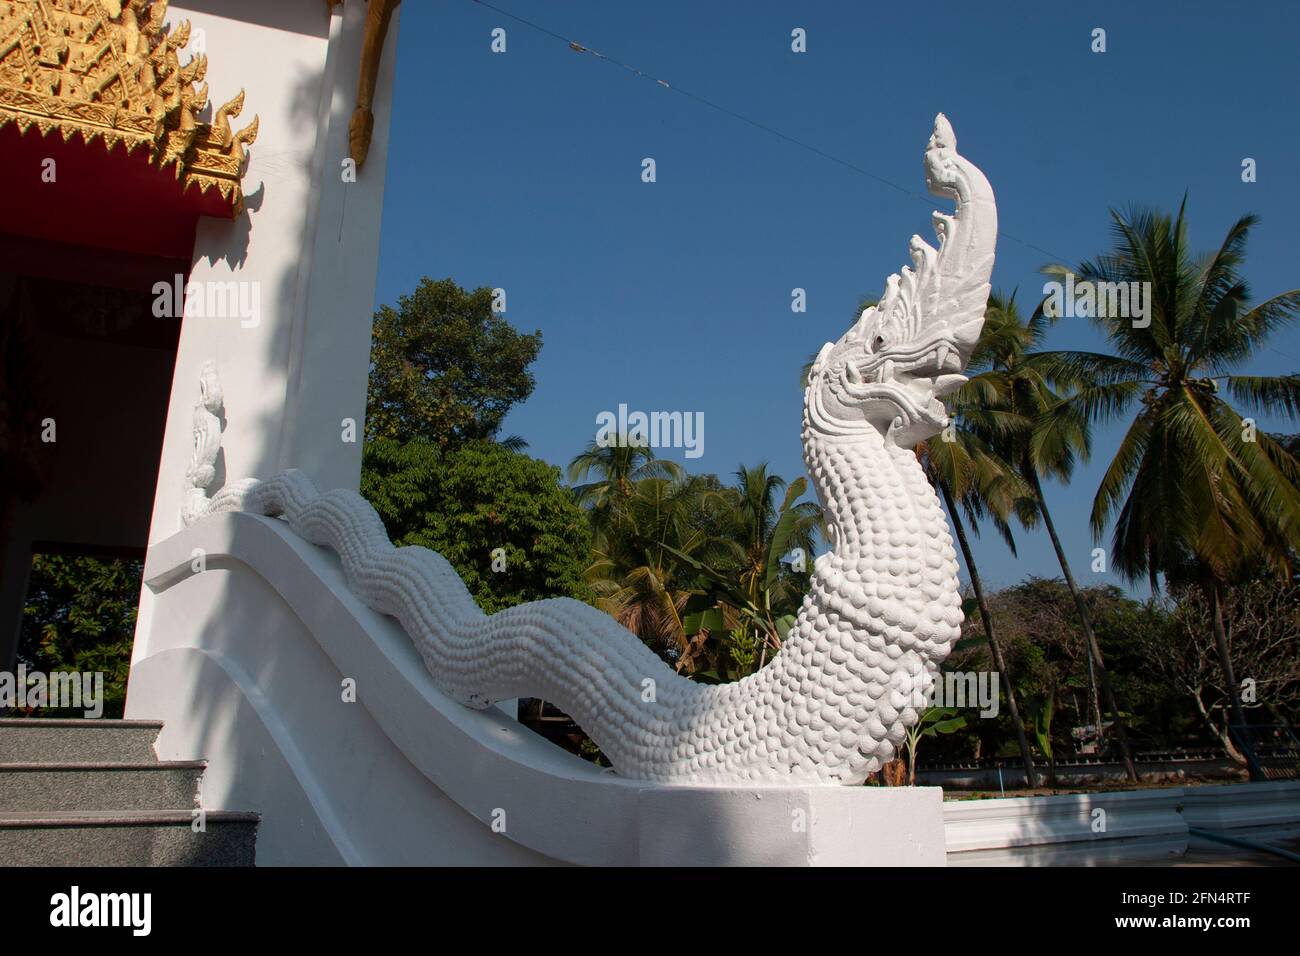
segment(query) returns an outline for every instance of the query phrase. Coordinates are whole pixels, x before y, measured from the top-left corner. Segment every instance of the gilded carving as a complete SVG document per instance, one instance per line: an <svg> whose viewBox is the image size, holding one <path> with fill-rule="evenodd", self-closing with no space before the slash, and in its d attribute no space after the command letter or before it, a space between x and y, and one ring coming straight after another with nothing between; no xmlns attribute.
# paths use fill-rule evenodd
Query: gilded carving
<svg viewBox="0 0 1300 956"><path fill-rule="evenodd" d="M202 193L214 187L231 203L232 217L242 211L243 197L240 183L246 164L246 146L257 136L258 120L236 133L229 123L243 109L244 91L215 111L213 123L200 122L198 115L207 104L206 55L196 54L182 65L179 55L191 37L188 21L172 29L164 25L167 0L0 0L0 127L14 122L23 134L34 125L44 137L56 130L66 141L79 134L85 144L100 138L109 150L121 143L129 154L143 146L159 168L172 167L186 189L195 184Z"/></svg>
<svg viewBox="0 0 1300 956"><path fill-rule="evenodd" d="M349 124L349 152L358 169L363 166L367 158L373 131L374 119L372 108L382 50L391 17L400 0L371 0L368 6L366 23L363 38L357 98L357 102Z"/></svg>

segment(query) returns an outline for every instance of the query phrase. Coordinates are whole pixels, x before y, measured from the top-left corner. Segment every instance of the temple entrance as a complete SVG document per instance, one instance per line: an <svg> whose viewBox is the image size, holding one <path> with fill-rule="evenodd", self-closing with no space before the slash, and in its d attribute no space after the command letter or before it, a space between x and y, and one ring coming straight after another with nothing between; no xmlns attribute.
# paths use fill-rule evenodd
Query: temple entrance
<svg viewBox="0 0 1300 956"><path fill-rule="evenodd" d="M23 624L23 609L29 598L59 628L63 641L78 629L69 603L94 579L103 599L132 605L145 550L181 319L154 316L152 280L178 268L177 261L71 246L0 236L6 270L0 273L0 491L0 671L14 671ZM129 662L130 632L122 634ZM94 665L117 669L113 660Z"/></svg>

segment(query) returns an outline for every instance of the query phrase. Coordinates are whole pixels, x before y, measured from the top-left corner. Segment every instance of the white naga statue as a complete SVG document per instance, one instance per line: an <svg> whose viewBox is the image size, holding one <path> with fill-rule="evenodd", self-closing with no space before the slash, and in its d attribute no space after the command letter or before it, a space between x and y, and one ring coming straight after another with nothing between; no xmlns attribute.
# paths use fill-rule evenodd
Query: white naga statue
<svg viewBox="0 0 1300 956"><path fill-rule="evenodd" d="M934 214L938 250L914 236L909 246L914 266L888 278L884 295L839 341L820 349L804 394L803 439L806 466L826 514L831 550L817 558L809 592L780 652L760 671L735 683L711 686L683 679L609 615L575 600L556 597L485 615L447 560L426 548L392 546L376 511L354 491L321 492L300 472L238 482L207 498L219 433L220 391L212 366L205 367L203 400L195 409L195 457L189 472L185 523L223 512L244 511L283 518L304 539L337 551L351 589L373 609L397 619L413 641L438 688L474 709L509 698L540 697L560 707L587 732L621 775L666 783L796 783L857 784L893 757L908 728L916 723L940 663L958 638L962 621L955 557L944 514L913 450L917 442L940 431L948 421L941 397L960 385L983 322L998 228L994 196L983 173L958 153L952 127L939 115L925 153L926 182L932 194L956 200L955 215Z"/></svg>

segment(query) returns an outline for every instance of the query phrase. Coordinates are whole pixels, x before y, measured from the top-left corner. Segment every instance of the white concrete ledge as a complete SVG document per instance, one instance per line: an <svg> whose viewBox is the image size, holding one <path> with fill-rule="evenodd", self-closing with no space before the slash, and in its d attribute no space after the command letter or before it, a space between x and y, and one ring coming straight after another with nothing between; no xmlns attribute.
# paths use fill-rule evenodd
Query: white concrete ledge
<svg viewBox="0 0 1300 956"><path fill-rule="evenodd" d="M1260 841L1300 832L1300 781L1280 781L1059 796L949 801L943 806L949 865L1091 865L1157 862L1185 854L1192 827Z"/></svg>
<svg viewBox="0 0 1300 956"><path fill-rule="evenodd" d="M1300 828L1300 781L1272 781L1246 784L1231 784L1188 788L1183 792L1182 815L1188 826L1218 832L1232 831L1232 835L1249 839L1261 839Z"/></svg>
<svg viewBox="0 0 1300 956"><path fill-rule="evenodd" d="M944 815L949 865L1091 865L1162 860L1186 853L1189 831L1178 810L1184 790L1175 789L1036 797L946 801Z"/></svg>

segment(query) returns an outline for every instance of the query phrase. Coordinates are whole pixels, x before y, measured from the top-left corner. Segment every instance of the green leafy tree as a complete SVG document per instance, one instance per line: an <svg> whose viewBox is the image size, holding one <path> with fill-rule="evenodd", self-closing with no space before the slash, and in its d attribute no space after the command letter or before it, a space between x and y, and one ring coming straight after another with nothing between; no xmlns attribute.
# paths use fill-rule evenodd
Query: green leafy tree
<svg viewBox="0 0 1300 956"><path fill-rule="evenodd" d="M615 442L602 443L592 440L584 450L571 461L568 467L568 479L574 484L573 491L578 504L590 508L593 525L598 531L615 533L618 522L627 516L627 504L635 493L639 482L650 477L675 481L685 477L681 467L674 462L656 458L654 450L646 444L630 443L625 435L620 434Z"/></svg>
<svg viewBox="0 0 1300 956"><path fill-rule="evenodd" d="M596 603L674 667L691 674L695 662L684 625L688 606L704 596L696 574L684 556L717 548L720 539L713 531L719 504L713 497L718 487L712 476L690 477L676 463L656 458L653 448L620 435L613 443L592 442L569 463L568 473L575 501L587 510L593 537L591 561L585 576L597 598Z"/></svg>
<svg viewBox="0 0 1300 956"><path fill-rule="evenodd" d="M1074 270L1083 283L1136 283L1148 290L1149 313L1142 322L1101 301L1093 319L1116 354L1057 353L1057 379L1074 380L1075 392L1039 424L1042 435L1088 421L1120 418L1137 409L1094 498L1090 525L1098 539L1112 522L1111 564L1129 578L1148 577L1155 591L1162 575L1168 582L1189 581L1204 591L1233 724L1244 732L1245 722L1224 623L1224 589L1262 562L1287 578L1300 545L1300 463L1283 445L1253 425L1242 412L1300 414L1300 375L1264 376L1239 373L1273 335L1300 317L1300 289L1283 293L1254 305L1242 273L1248 236L1257 219L1249 214L1235 222L1216 251L1198 256L1190 247L1184 201L1175 217L1139 207L1126 213L1112 212L1114 248ZM1253 780L1264 775L1246 746ZM1054 265L1045 272L1065 278L1068 268Z"/></svg>
<svg viewBox="0 0 1300 956"><path fill-rule="evenodd" d="M582 576L592 546L587 518L560 481L559 468L484 439L445 449L426 441L399 442L381 438L365 445L361 490L380 515L395 545L421 545L439 552L452 564L484 611L489 613L521 603L559 595L588 601L591 596Z"/></svg>
<svg viewBox="0 0 1300 956"><path fill-rule="evenodd" d="M1030 577L1019 583L987 594L988 607L1030 728L1029 701L1053 699L1059 717L1052 740L1053 752L1092 752L1083 746L1096 735L1086 646L1078 640L1079 622L1073 595L1062 579ZM1198 718L1179 690L1149 664L1144 655L1153 641L1165 647L1170 627L1168 616L1161 607L1134 600L1114 585L1098 585L1082 589L1098 641L1108 661L1116 662L1113 674L1120 699L1140 702L1140 712L1123 714L1127 724L1151 746L1170 746L1200 735ZM1014 752L1005 712L995 720L976 720L970 730L982 752L1006 756ZM984 669L989 648L981 640L984 626L977 620L970 625L970 638L960 642L944 666L961 671Z"/></svg>
<svg viewBox="0 0 1300 956"><path fill-rule="evenodd" d="M816 538L823 521L821 509L815 502L798 500L807 492L808 480L802 476L788 483L781 476L768 473L766 462L750 467L741 464L734 473L735 485L722 493L731 504L735 522L731 537L741 547L742 561L740 581L751 604L764 607L769 615L773 606L788 607L799 603L807 584L806 577L782 576L781 570L788 556L796 554L802 558L806 567L811 565Z"/></svg>
<svg viewBox="0 0 1300 956"><path fill-rule="evenodd" d="M483 287L468 293L450 279L434 281L425 276L412 294L400 296L397 309L384 305L374 315L366 422L366 439L423 440L442 447L473 440L495 438L509 409L530 396L536 383L529 369L543 345L540 331L522 335L493 309L493 290ZM506 442L517 449L523 442L513 436Z"/></svg>
<svg viewBox="0 0 1300 956"><path fill-rule="evenodd" d="M142 562L136 560L39 553L33 557L28 594L25 604L18 648L18 661L41 672L104 673L103 717L122 717L141 584ZM47 708L40 715L50 717L82 717L84 711Z"/></svg>
<svg viewBox="0 0 1300 956"><path fill-rule="evenodd" d="M725 681L733 667L739 677L761 668L781 646L796 617L799 606L808 587L817 535L824 529L821 508L814 502L799 502L808 487L806 477L787 483L782 477L768 474L766 463L751 467L741 465L734 474L735 485L721 488L713 495L722 506L718 528L719 543L712 557L680 554L700 575L708 596L708 606L686 619L686 633L694 637L693 648L702 649L701 637L721 637L726 653L714 653L712 675Z"/></svg>
<svg viewBox="0 0 1300 956"><path fill-rule="evenodd" d="M673 666L690 673L694 666L686 626L689 605L702 601L705 593L693 564L696 555L717 553L723 543L708 530L708 522L696 520L707 510L718 507L706 479L688 477L679 473L673 478L651 476L639 479L615 500L592 506L589 514L593 522L592 562L587 570L587 579L598 597L597 605L615 618Z"/></svg>
<svg viewBox="0 0 1300 956"><path fill-rule="evenodd" d="M806 490L805 478L787 485L783 478L768 474L765 465L737 470L735 486L724 486L715 475L689 476L675 463L656 459L652 449L621 441L604 446L592 442L568 467L576 499L586 507L593 527L593 560L587 575L601 606L680 671L702 680L725 680L757 670L785 636L807 586L820 510L814 503L796 501ZM803 553L801 569L784 560L797 549Z"/></svg>

